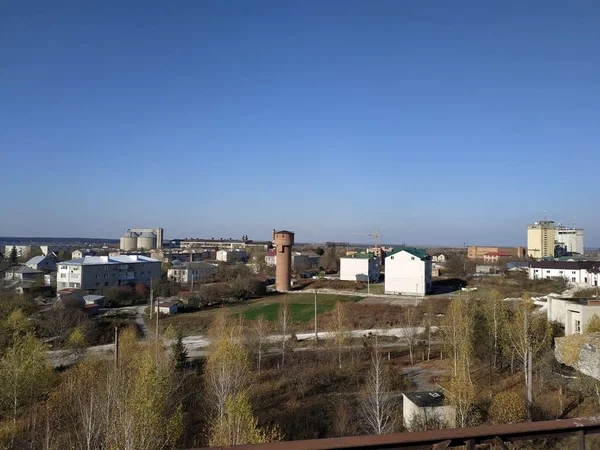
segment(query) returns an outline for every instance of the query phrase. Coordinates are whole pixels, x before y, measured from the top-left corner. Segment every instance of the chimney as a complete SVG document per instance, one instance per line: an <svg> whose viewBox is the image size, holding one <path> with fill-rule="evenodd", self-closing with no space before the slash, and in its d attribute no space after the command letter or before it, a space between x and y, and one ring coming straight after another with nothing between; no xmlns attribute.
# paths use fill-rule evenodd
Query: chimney
<svg viewBox="0 0 600 450"><path fill-rule="evenodd" d="M272 232L272 241L275 241L275 231L277 230L273 229Z"/></svg>

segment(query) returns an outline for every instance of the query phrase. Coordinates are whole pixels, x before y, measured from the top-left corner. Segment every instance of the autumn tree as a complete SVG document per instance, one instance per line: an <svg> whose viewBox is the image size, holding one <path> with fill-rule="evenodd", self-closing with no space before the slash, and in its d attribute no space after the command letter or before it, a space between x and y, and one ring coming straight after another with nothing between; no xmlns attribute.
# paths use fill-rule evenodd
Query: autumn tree
<svg viewBox="0 0 600 450"><path fill-rule="evenodd" d="M247 444L255 444L272 442L282 440L283 437L278 427L259 427L257 419L253 415L251 406L246 391L241 391L227 398L225 406L224 415L218 419L212 427L210 432L209 445L214 447Z"/></svg>
<svg viewBox="0 0 600 450"><path fill-rule="evenodd" d="M370 365L364 388L364 394L360 407L360 411L364 427L366 432L372 434L387 434L393 431L397 414L396 408L390 396L388 377L384 361L379 348L377 336L374 336L372 344L370 347Z"/></svg>
<svg viewBox="0 0 600 450"><path fill-rule="evenodd" d="M280 303L278 314L278 321L279 329L281 333L281 350L282 354L281 359L281 369L283 370L285 363L285 357L288 350L288 334L290 331L291 322L290 319L290 312L289 303L287 299L286 299Z"/></svg>
<svg viewBox="0 0 600 450"><path fill-rule="evenodd" d="M497 424L506 424L523 422L527 417L527 409L522 397L519 393L512 391L505 391L497 394L493 397L489 412L489 416L492 423Z"/></svg>
<svg viewBox="0 0 600 450"><path fill-rule="evenodd" d="M519 360L523 369L527 395L527 404L529 410L533 401L533 380L532 373L533 369L532 365L535 358L545 346L551 342L551 328L545 316L536 312L534 304L530 297L526 294L521 299L517 301L513 308L511 320L507 322L506 329L507 341L515 353Z"/></svg>
<svg viewBox="0 0 600 450"><path fill-rule="evenodd" d="M585 325L583 332L584 334L595 333L600 332L600 317L596 314L595 313Z"/></svg>
<svg viewBox="0 0 600 450"><path fill-rule="evenodd" d="M338 357L338 364L340 371L342 367L342 353L345 345L350 340L351 334L346 308L345 304L338 300L335 304L332 314L333 324L333 341L337 349Z"/></svg>

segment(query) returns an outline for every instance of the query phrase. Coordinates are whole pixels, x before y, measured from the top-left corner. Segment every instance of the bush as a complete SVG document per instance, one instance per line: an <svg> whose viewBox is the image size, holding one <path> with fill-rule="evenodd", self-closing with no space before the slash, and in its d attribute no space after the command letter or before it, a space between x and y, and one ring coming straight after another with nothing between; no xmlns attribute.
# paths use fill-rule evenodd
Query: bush
<svg viewBox="0 0 600 450"><path fill-rule="evenodd" d="M508 391L504 392L500 392L493 397L489 413L490 420L495 424L503 424L518 423L524 421L527 416L527 412L525 402L519 393L512 391Z"/></svg>
<svg viewBox="0 0 600 450"><path fill-rule="evenodd" d="M135 290L130 286L120 286L116 287L109 287L104 290L104 295L109 306L113 307L116 306L126 306L131 305L135 303Z"/></svg>

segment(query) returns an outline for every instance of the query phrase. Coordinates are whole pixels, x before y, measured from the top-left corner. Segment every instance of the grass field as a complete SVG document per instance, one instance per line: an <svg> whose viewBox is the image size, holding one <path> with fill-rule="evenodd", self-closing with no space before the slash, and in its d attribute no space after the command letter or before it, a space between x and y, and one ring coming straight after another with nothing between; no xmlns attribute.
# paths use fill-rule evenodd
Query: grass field
<svg viewBox="0 0 600 450"><path fill-rule="evenodd" d="M314 293L308 293L306 294L299 294L288 296L291 321L299 323L305 323L311 321L314 316ZM244 320L254 320L262 315L269 321L274 321L277 317L281 301L277 301L252 308L242 313ZM332 309L338 299L343 302L356 302L364 298L357 296L347 296L332 294L319 294L317 298L317 313L321 314Z"/></svg>

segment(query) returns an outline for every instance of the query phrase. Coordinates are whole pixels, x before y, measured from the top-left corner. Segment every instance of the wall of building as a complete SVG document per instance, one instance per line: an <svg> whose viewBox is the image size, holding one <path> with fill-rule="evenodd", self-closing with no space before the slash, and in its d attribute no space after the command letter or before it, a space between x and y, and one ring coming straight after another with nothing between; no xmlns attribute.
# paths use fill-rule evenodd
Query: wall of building
<svg viewBox="0 0 600 450"><path fill-rule="evenodd" d="M584 254L584 229L573 229L559 228L556 232L556 241L563 244L566 248L567 252L571 253Z"/></svg>
<svg viewBox="0 0 600 450"><path fill-rule="evenodd" d="M554 257L554 253L556 233L556 229L553 222L549 221L543 221L536 224L528 226L527 233L527 253L529 257L540 259L550 257Z"/></svg>
<svg viewBox="0 0 600 450"><path fill-rule="evenodd" d="M380 266L378 258L364 258L342 257L340 260L340 280L349 281L361 281L366 282L368 277L372 281L378 281L380 276Z"/></svg>
<svg viewBox="0 0 600 450"><path fill-rule="evenodd" d="M594 314L600 315L600 305L590 305L575 301L566 299L561 299L550 296L548 300L547 316L549 321L556 321L562 324L565 328L565 335L577 334L581 334L586 325L592 318Z"/></svg>
<svg viewBox="0 0 600 450"><path fill-rule="evenodd" d="M436 419L444 423L447 427L452 428L456 426L456 414L454 406L448 405L433 407L419 407L403 395L403 419L404 425L408 430L415 417L419 417L424 420L427 419Z"/></svg>
<svg viewBox="0 0 600 450"><path fill-rule="evenodd" d="M525 257L525 248L521 247L503 247L481 246L469 246L467 255L469 259L483 259L485 254L490 253L501 253L508 254L512 257L519 259Z"/></svg>
<svg viewBox="0 0 600 450"><path fill-rule="evenodd" d="M385 262L385 293L392 293L414 295L425 295L431 288L432 268L432 264L430 260L422 260L406 251L402 251L386 257Z"/></svg>

